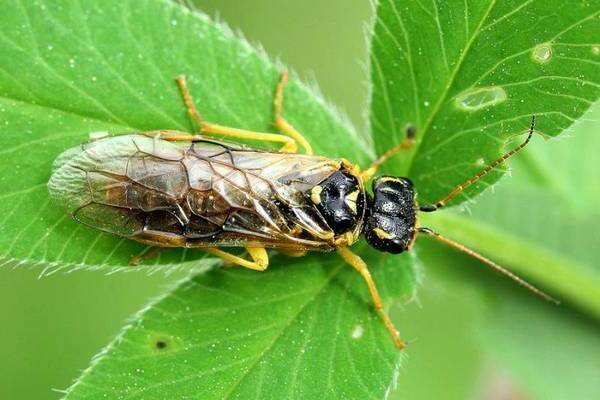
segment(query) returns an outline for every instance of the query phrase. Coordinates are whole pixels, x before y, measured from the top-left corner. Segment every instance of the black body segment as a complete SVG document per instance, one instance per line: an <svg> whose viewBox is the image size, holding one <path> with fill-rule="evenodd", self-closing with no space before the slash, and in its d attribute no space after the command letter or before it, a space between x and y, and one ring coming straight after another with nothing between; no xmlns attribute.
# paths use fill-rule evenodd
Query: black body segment
<svg viewBox="0 0 600 400"><path fill-rule="evenodd" d="M322 182L312 191L311 195L312 199L320 213L336 235L342 234L349 231L353 231L362 221L364 214L366 200L364 192L361 188L358 179L347 171L342 170L338 170Z"/></svg>
<svg viewBox="0 0 600 400"><path fill-rule="evenodd" d="M415 195L413 185L410 179L387 176L383 176L373 180L373 198L370 198L363 232L368 243L378 250L396 254L408 250L414 240L416 233L416 222Z"/></svg>

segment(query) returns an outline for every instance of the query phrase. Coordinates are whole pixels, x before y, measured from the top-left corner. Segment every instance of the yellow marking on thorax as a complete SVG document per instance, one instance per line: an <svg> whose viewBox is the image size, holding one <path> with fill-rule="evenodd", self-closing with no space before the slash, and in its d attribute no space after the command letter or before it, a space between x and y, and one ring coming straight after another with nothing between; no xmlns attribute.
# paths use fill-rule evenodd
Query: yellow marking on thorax
<svg viewBox="0 0 600 400"><path fill-rule="evenodd" d="M381 239L385 240L394 238L394 235L393 235L388 232L387 232L380 228L374 228L373 230L376 235Z"/></svg>
<svg viewBox="0 0 600 400"><path fill-rule="evenodd" d="M387 176L387 177L378 178L383 182L388 182L388 181L401 183L404 181L400 178L392 177Z"/></svg>
<svg viewBox="0 0 600 400"><path fill-rule="evenodd" d="M323 189L320 185L316 185L318 186L314 186L311 190L311 195L310 197L313 203L317 205L321 203L321 193Z"/></svg>
<svg viewBox="0 0 600 400"><path fill-rule="evenodd" d="M357 213L357 206L356 202L359 194L359 190L357 190L345 196L345 203L350 209L352 213L356 215Z"/></svg>

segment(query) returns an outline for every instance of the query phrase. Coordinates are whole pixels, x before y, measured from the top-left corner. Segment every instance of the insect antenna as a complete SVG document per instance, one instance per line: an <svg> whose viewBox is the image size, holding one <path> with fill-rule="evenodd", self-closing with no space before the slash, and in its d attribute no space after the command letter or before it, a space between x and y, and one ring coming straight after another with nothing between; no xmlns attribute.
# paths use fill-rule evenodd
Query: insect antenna
<svg viewBox="0 0 600 400"><path fill-rule="evenodd" d="M552 297L515 274L480 254L463 245L443 236L429 228L423 227L419 227L417 232L425 234L432 238L475 258L494 270L501 273L545 300L552 302L556 304L560 304L560 301Z"/></svg>
<svg viewBox="0 0 600 400"><path fill-rule="evenodd" d="M514 149L506 153L472 177L463 183L453 188L445 197L433 204L425 205L420 207L420 211L427 212L432 212L445 206L450 201L458 195L464 190L479 180L493 170L512 156L519 152L529 143L534 132L535 119L535 115L532 117L530 126L526 140Z"/></svg>

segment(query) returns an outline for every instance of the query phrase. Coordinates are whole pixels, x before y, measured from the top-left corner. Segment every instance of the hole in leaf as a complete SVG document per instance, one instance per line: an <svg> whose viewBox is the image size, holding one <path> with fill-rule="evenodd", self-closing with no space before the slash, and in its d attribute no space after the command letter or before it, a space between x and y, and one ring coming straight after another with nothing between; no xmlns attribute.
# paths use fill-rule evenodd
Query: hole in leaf
<svg viewBox="0 0 600 400"><path fill-rule="evenodd" d="M552 57L552 47L546 43L535 46L532 52L532 56L533 60L537 62L542 64L546 63L550 61Z"/></svg>
<svg viewBox="0 0 600 400"><path fill-rule="evenodd" d="M153 332L148 336L148 340L147 344L153 353L158 353L169 352L180 349L182 345L182 342L180 338L167 334L160 332Z"/></svg>
<svg viewBox="0 0 600 400"><path fill-rule="evenodd" d="M414 139L416 135L417 130L415 126L413 125L408 125L406 128L406 138L410 140Z"/></svg>
<svg viewBox="0 0 600 400"><path fill-rule="evenodd" d="M507 95L504 89L498 86L491 86L489 87L470 88L459 94L455 99L455 105L460 109L466 111L474 111L501 103L507 99Z"/></svg>
<svg viewBox="0 0 600 400"><path fill-rule="evenodd" d="M155 343L155 347L160 350L165 349L168 345L168 343L166 341L162 340L157 340Z"/></svg>

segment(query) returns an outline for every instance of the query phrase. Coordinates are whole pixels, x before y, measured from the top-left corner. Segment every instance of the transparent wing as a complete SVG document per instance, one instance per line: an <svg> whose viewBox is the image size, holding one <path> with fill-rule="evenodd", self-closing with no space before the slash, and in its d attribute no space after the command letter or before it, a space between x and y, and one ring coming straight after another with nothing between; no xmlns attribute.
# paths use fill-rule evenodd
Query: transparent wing
<svg viewBox="0 0 600 400"><path fill-rule="evenodd" d="M61 155L62 165L55 166L49 185L51 194L69 207L78 221L98 229L155 245L192 247L256 245L297 249L329 249L332 232L308 199L309 190L339 168L339 162L322 157L268 152L241 148L214 141L198 141L191 143L163 141L142 135L124 135L98 140Z"/></svg>

